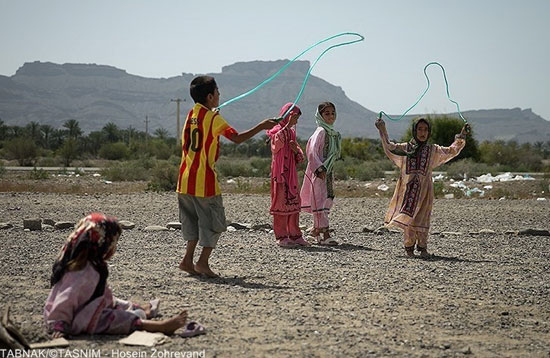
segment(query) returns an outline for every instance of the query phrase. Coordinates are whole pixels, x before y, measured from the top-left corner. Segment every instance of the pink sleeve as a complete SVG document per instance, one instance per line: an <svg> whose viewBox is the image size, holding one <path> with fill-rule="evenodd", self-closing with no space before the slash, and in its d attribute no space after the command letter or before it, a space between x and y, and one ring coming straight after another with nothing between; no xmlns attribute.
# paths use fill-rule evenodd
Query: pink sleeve
<svg viewBox="0 0 550 358"><path fill-rule="evenodd" d="M67 272L63 277L52 289L51 297L49 297L46 306L48 313L46 319L49 327L56 330L60 327L59 322L63 322L65 326L71 327L72 322L76 311L86 304L93 294L99 281L99 273L88 264L83 270L72 272Z"/></svg>
<svg viewBox="0 0 550 358"><path fill-rule="evenodd" d="M286 128L282 129L274 135L272 140L271 143L271 147L272 153L277 153L280 149L284 147L287 141L288 135L288 130L289 129Z"/></svg>
<svg viewBox="0 0 550 358"><path fill-rule="evenodd" d="M466 143L464 139L459 138L455 137L455 141L448 147L443 147L438 145L434 145L434 152L433 169L447 162L458 155L464 147Z"/></svg>
<svg viewBox="0 0 550 358"><path fill-rule="evenodd" d="M306 154L312 170L314 173L318 169L323 165L323 160L322 156L325 138L325 130L316 131L308 141L306 148Z"/></svg>
<svg viewBox="0 0 550 358"><path fill-rule="evenodd" d="M397 144L390 141L388 135L386 131L379 131L384 151L387 156L397 167L401 167L405 157L397 155L391 152L391 150L400 149L405 152L408 143L399 143Z"/></svg>

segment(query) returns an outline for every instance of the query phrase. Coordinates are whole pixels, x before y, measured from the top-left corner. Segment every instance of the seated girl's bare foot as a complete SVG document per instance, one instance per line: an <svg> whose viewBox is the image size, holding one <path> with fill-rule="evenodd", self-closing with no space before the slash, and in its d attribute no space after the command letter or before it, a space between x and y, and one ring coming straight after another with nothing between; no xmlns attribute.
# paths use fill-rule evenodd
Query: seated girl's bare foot
<svg viewBox="0 0 550 358"><path fill-rule="evenodd" d="M187 262L184 258L180 263L179 265L179 269L188 273L191 275L197 275L200 273L195 270L192 260L189 262Z"/></svg>
<svg viewBox="0 0 550 358"><path fill-rule="evenodd" d="M182 311L179 315L172 317L172 318L161 321L161 326L159 327L159 331L168 335L170 335L174 333L177 329L182 327L185 325L187 318L187 313L186 311Z"/></svg>
<svg viewBox="0 0 550 358"><path fill-rule="evenodd" d="M220 276L218 275L212 271L208 265L204 266L202 266L197 263L194 266L195 271L208 277L209 278L217 278Z"/></svg>

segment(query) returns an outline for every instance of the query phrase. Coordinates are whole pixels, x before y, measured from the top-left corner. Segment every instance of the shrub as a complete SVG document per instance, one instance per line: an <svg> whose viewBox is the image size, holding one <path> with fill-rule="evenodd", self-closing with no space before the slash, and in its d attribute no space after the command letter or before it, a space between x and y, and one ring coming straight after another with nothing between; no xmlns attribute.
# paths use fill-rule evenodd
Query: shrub
<svg viewBox="0 0 550 358"><path fill-rule="evenodd" d="M166 160L171 156L173 152L172 147L162 140L158 139L153 139L155 140L151 140L148 144L148 153L152 156L156 157L157 159Z"/></svg>
<svg viewBox="0 0 550 358"><path fill-rule="evenodd" d="M437 181L433 183L433 187L434 195L435 198L439 198L443 197L444 193L444 183L439 181Z"/></svg>
<svg viewBox="0 0 550 358"><path fill-rule="evenodd" d="M40 180L47 179L49 178L49 174L44 170L40 169L37 169L36 167L31 171L29 173L29 179L36 180Z"/></svg>
<svg viewBox="0 0 550 358"><path fill-rule="evenodd" d="M374 162L372 161L363 161L353 158L348 157L343 160L337 161L334 166L334 175L335 179L342 180L351 179L351 178L365 181L374 179L384 177L384 171L392 168L391 162L383 160Z"/></svg>
<svg viewBox="0 0 550 358"><path fill-rule="evenodd" d="M247 158L221 157L216 164L216 170L221 177L270 177L271 162L271 158L261 158L257 157ZM297 165L297 169L299 172L303 165Z"/></svg>
<svg viewBox="0 0 550 358"><path fill-rule="evenodd" d="M54 157L42 157L38 162L38 166L43 167L56 167L60 165L59 160Z"/></svg>
<svg viewBox="0 0 550 358"><path fill-rule="evenodd" d="M493 165L498 164L503 166L503 170L514 171L537 171L541 170L543 166L542 155L528 143L520 146L514 141L507 142L501 141L490 142L485 141L480 144L480 160L488 164Z"/></svg>
<svg viewBox="0 0 550 358"><path fill-rule="evenodd" d="M139 161L128 161L114 164L102 170L102 174L107 180L116 181L138 181L147 180L150 178L150 174L148 170L144 167L143 162Z"/></svg>
<svg viewBox="0 0 550 358"><path fill-rule="evenodd" d="M164 160L162 161L157 161L151 172L151 179L148 185L148 190L155 191L173 191L177 188L178 170L178 166L168 161Z"/></svg>
<svg viewBox="0 0 550 358"><path fill-rule="evenodd" d="M271 159L269 158L252 158L250 162L252 169L255 174L254 176L263 177L268 177L270 176L271 164Z"/></svg>
<svg viewBox="0 0 550 358"><path fill-rule="evenodd" d="M30 166L34 164L38 155L39 150L37 146L34 141L28 138L23 137L19 137L10 140L4 143L4 148L9 158L17 160L20 166Z"/></svg>
<svg viewBox="0 0 550 358"><path fill-rule="evenodd" d="M99 151L99 157L110 160L120 160L128 157L129 153L128 148L125 143L121 142L117 142L113 143L106 143L102 145Z"/></svg>
<svg viewBox="0 0 550 358"><path fill-rule="evenodd" d="M62 159L64 167L68 167L77 156L78 154L78 144L76 140L71 138L65 140L62 146L59 150L58 152Z"/></svg>
<svg viewBox="0 0 550 358"><path fill-rule="evenodd" d="M468 158L469 159L463 159L452 163L448 165L446 171L448 176L455 179L463 179L465 174L467 178L475 177L489 173L494 174L498 173L495 167L491 167L484 163L475 163L472 159Z"/></svg>

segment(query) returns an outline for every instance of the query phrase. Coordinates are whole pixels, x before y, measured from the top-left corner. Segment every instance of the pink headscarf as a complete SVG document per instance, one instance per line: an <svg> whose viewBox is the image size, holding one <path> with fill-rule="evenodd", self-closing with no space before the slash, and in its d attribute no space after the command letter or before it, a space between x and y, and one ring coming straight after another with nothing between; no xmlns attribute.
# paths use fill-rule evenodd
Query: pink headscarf
<svg viewBox="0 0 550 358"><path fill-rule="evenodd" d="M297 177L295 153L290 149L289 142L291 141L296 141L296 131L294 127L291 128L288 128L287 137L285 140L285 145L277 152L272 154L271 177L278 183L286 183L289 190L288 194L291 196L297 196ZM266 131L267 136L273 141L276 134L283 129L288 122L292 114L298 113L302 114L300 108L292 103L286 103L281 109L279 115L280 116L284 115L290 107L294 106L290 112L283 118L284 119L271 129Z"/></svg>
<svg viewBox="0 0 550 358"><path fill-rule="evenodd" d="M266 131L266 135L270 138L272 139L274 135L278 132L287 124L289 120L291 115L296 113L301 114L301 111L299 107L293 103L289 102L282 107L279 113L279 116L283 116L288 110L290 108L294 105L294 106L290 112L276 125L271 129ZM295 136L295 130L293 127L292 130Z"/></svg>

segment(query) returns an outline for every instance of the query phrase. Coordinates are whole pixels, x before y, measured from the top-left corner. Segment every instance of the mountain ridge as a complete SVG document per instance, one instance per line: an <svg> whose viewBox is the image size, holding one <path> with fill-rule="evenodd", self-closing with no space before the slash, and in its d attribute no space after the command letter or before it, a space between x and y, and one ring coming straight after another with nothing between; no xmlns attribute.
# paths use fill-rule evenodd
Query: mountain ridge
<svg viewBox="0 0 550 358"><path fill-rule="evenodd" d="M197 75L188 73L166 78L151 78L130 74L125 70L107 65L66 63L62 64L37 61L26 63L12 76L0 76L0 117L6 124L23 126L32 121L51 125L59 129L67 119L77 119L85 132L101 129L109 121L122 128L132 127L144 131L146 114L151 132L160 127L167 129L171 135L176 136L176 105L169 100L181 97L181 124L193 103L188 90L189 82ZM331 84L321 78L312 75L298 104L304 114L298 124L298 135L305 139L316 129L313 117L317 104L328 99L336 104L338 117L335 127L346 137L379 137L374 125L377 114L347 97L343 88ZM238 130L247 129L262 119L277 116L282 105L295 99L310 65L309 61L296 61L277 77L260 90L221 109L221 113L228 122ZM528 109L512 108L508 109L482 109L462 112L474 128L475 137L479 140L514 140L522 142L550 141L550 123ZM216 78L221 94L221 102L246 92L279 70L289 60L239 62L222 67L221 73L208 73ZM408 116L400 122L386 121L389 132L393 138L400 138L409 126L409 119L416 116Z"/></svg>

